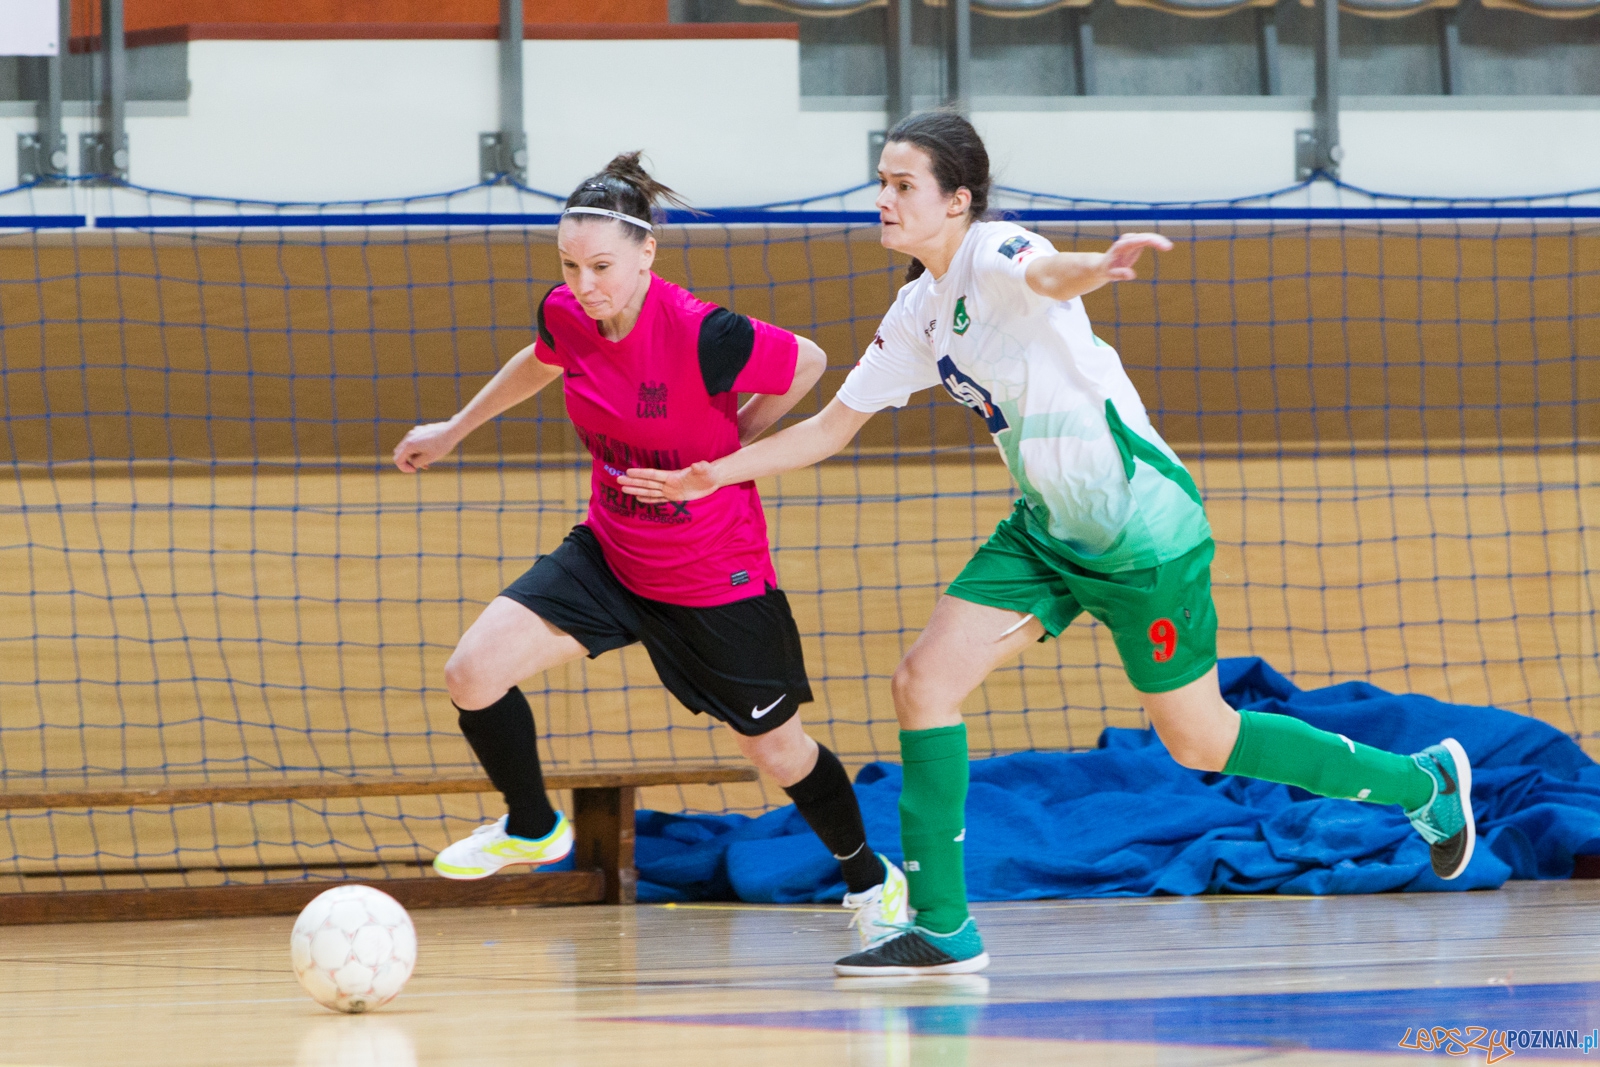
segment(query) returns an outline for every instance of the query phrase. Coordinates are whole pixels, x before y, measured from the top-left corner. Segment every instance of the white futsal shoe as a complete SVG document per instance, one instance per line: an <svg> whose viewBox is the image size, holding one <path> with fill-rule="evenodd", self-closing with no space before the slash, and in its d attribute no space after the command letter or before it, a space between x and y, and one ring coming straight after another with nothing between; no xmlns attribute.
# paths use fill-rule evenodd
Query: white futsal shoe
<svg viewBox="0 0 1600 1067"><path fill-rule="evenodd" d="M574 834L571 824L564 814L558 812L556 826L541 839L529 839L511 836L505 830L507 815L493 823L480 826L467 838L453 843L436 856L432 867L445 878L465 880L484 878L507 866L515 864L545 865L564 859L573 849Z"/></svg>
<svg viewBox="0 0 1600 1067"><path fill-rule="evenodd" d="M843 906L855 912L850 922L857 930L862 950L867 950L901 933L911 921L908 899L907 881L903 872L882 855L877 854L885 869L885 880L865 892L844 895Z"/></svg>

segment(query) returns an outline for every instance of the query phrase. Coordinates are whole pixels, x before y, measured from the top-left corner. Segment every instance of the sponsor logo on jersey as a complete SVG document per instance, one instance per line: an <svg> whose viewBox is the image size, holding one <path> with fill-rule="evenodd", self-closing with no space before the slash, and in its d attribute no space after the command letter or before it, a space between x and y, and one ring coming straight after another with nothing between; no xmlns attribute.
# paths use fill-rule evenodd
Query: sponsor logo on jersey
<svg viewBox="0 0 1600 1067"><path fill-rule="evenodd" d="M959 297L954 309L953 320L953 332L957 335L963 335L972 324L965 305L965 295Z"/></svg>
<svg viewBox="0 0 1600 1067"><path fill-rule="evenodd" d="M930 340L936 328L937 321L935 317L928 323L923 332L926 339Z"/></svg>
<svg viewBox="0 0 1600 1067"><path fill-rule="evenodd" d="M670 525L679 525L692 522L693 517L684 501L647 502L623 492L618 486L600 485L595 487L591 497L591 507L598 506L613 514L631 521Z"/></svg>
<svg viewBox="0 0 1600 1067"><path fill-rule="evenodd" d="M1024 258L1035 250L1027 237L1019 235L1008 239L999 246L998 251L1009 259L1017 259Z"/></svg>
<svg viewBox="0 0 1600 1067"><path fill-rule="evenodd" d="M875 333L872 344L881 349L885 347L885 343L880 333Z"/></svg>
<svg viewBox="0 0 1600 1067"><path fill-rule="evenodd" d="M954 399L978 413L983 418L990 434L997 434L1009 428L1007 420L987 389L956 367L950 356L944 356L939 360L938 365L944 387Z"/></svg>
<svg viewBox="0 0 1600 1067"><path fill-rule="evenodd" d="M603 433L595 432L575 423L574 427L580 439L596 461L609 470L625 470L631 467L639 467L670 471L681 469L686 466L677 449L652 449L622 441Z"/></svg>
<svg viewBox="0 0 1600 1067"><path fill-rule="evenodd" d="M731 573L730 578L730 584L736 587L747 583L751 580L747 570L740 570Z"/></svg>
<svg viewBox="0 0 1600 1067"><path fill-rule="evenodd" d="M636 414L637 418L667 418L667 383L651 382L646 381L640 384Z"/></svg>

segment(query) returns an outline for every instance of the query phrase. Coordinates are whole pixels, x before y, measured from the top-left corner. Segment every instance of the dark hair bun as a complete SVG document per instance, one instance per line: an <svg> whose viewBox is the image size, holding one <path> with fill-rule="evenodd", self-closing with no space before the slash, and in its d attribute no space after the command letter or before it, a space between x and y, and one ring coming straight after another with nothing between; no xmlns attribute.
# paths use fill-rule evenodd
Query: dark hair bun
<svg viewBox="0 0 1600 1067"><path fill-rule="evenodd" d="M619 212L652 224L655 206L661 201L682 207L688 206L673 190L654 179L642 165L640 151L618 154L601 171L585 179L566 200L566 207L593 207ZM618 221L638 241L642 242L648 231Z"/></svg>

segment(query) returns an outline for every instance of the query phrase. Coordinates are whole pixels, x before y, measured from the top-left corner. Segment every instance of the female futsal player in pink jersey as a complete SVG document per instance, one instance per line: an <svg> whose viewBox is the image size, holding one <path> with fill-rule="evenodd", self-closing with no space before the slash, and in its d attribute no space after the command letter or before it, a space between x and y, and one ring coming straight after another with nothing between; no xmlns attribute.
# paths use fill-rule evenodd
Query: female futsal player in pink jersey
<svg viewBox="0 0 1600 1067"><path fill-rule="evenodd" d="M772 566L762 506L753 481L726 486L690 504L649 503L622 492L617 479L630 467L678 468L727 456L765 431L813 387L825 367L825 355L810 340L707 303L654 274L653 206L661 199L680 202L629 154L620 155L570 195L556 235L565 283L550 289L539 306L537 340L517 353L450 421L414 427L393 450L402 471L422 471L480 426L561 377L569 416L593 458L590 512L562 543L496 597L463 636L444 670L463 734L506 802L509 814L440 852L433 865L446 878L481 879L510 864L548 864L567 856L573 845L572 826L549 804L540 769L534 720L518 682L572 660L642 641L665 686L690 710L720 719L733 729L742 753L780 784L842 868L863 946L895 936L908 918L904 875L868 846L856 796L838 757L805 733L798 712L812 698L796 624ZM739 407L738 393L756 394Z"/></svg>

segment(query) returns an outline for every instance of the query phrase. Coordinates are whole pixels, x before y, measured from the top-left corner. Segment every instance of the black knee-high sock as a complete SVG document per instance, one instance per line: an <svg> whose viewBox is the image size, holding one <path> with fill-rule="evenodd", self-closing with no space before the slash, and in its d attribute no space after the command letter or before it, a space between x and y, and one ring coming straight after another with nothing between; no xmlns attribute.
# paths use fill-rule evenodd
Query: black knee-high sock
<svg viewBox="0 0 1600 1067"><path fill-rule="evenodd" d="M839 862L849 893L860 893L883 882L885 873L882 863L868 845L859 804L848 775L834 753L819 743L816 766L805 778L784 790L812 829Z"/></svg>
<svg viewBox="0 0 1600 1067"><path fill-rule="evenodd" d="M519 688L513 686L499 701L481 710L466 710L457 706L460 728L492 782L503 794L508 810L506 832L514 836L535 839L543 837L554 828L557 819L546 794L539 762L536 730L530 706Z"/></svg>

